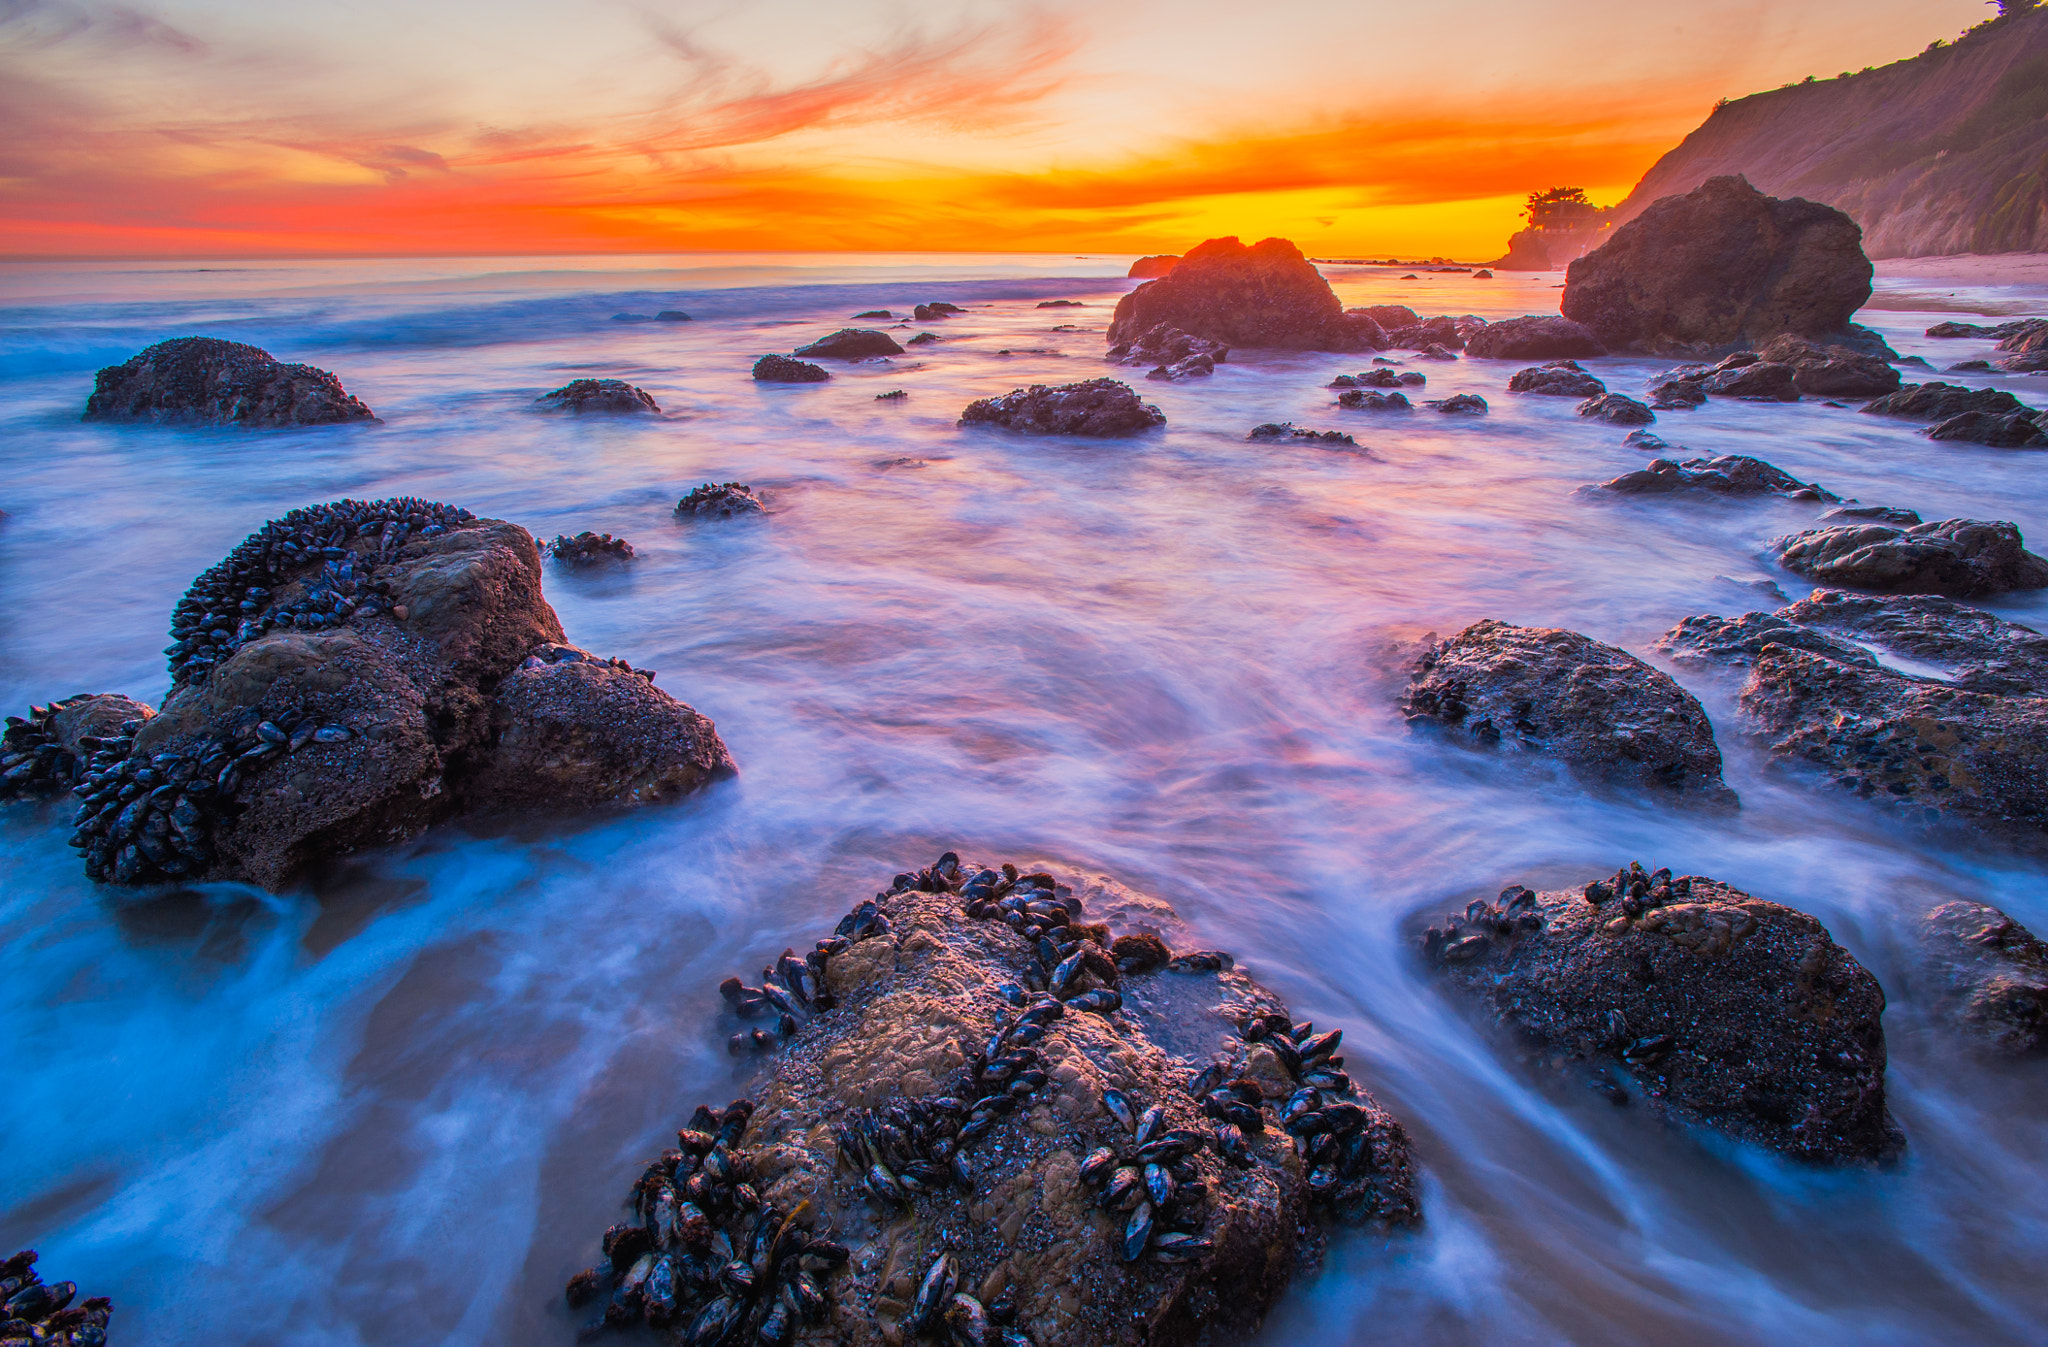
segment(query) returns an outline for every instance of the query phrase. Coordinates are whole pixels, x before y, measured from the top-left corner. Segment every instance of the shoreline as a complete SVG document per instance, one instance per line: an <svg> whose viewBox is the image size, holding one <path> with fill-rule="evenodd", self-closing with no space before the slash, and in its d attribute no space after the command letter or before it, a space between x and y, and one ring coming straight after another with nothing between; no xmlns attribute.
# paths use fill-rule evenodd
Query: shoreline
<svg viewBox="0 0 2048 1347"><path fill-rule="evenodd" d="M1975 286L2048 286L2048 253L2014 253L2010 254L1968 254L1922 257L1872 259L1877 278L1884 279L1932 281Z"/></svg>

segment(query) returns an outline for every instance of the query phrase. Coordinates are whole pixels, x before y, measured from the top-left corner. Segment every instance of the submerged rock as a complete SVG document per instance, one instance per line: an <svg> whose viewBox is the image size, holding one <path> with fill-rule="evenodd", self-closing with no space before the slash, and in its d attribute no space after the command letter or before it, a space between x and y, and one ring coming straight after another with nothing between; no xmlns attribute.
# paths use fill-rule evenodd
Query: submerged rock
<svg viewBox="0 0 2048 1347"><path fill-rule="evenodd" d="M677 516L691 518L729 518L763 512L764 506L749 485L736 482L716 483L708 482L694 488L678 501L674 511Z"/></svg>
<svg viewBox="0 0 2048 1347"><path fill-rule="evenodd" d="M1732 496L1781 495L1794 499L1832 501L1839 499L1815 484L1803 483L1762 460L1751 457L1730 455L1713 458L1699 458L1678 462L1665 458L1655 459L1642 468L1602 483L1595 489L1624 494L1659 494L1693 491Z"/></svg>
<svg viewBox="0 0 2048 1347"><path fill-rule="evenodd" d="M913 316L916 321L929 321L942 320L953 315L967 312L964 308L944 301L932 301L914 306Z"/></svg>
<svg viewBox="0 0 2048 1347"><path fill-rule="evenodd" d="M792 354L797 358L854 360L902 354L905 349L886 333L870 329L845 328L797 349Z"/></svg>
<svg viewBox="0 0 2048 1347"><path fill-rule="evenodd" d="M74 838L92 878L126 884L169 878L242 879L277 890L308 862L403 839L464 809L495 803L479 787L505 734L518 731L528 707L505 698L514 673L533 652L563 642L559 620L541 595L539 550L526 530L446 505L406 498L373 502L342 501L298 510L266 525L196 580L172 615L171 690L159 714L100 746L76 792L82 799ZM595 781L545 800L550 808L573 809L617 802ZM592 725L592 736L611 735L625 756L637 751L643 726L608 718ZM708 721L699 721L703 739L692 752L732 768ZM675 764L649 760L642 771L656 775Z"/></svg>
<svg viewBox="0 0 2048 1347"><path fill-rule="evenodd" d="M1775 539L1768 545L1782 566L1819 584L1900 593L1938 594L1961 598L1978 597L2012 590L2048 587L2048 562L2023 548L2020 530L2010 522L1951 519L1908 525L1867 522L1833 525Z"/></svg>
<svg viewBox="0 0 2048 1347"><path fill-rule="evenodd" d="M1921 929L1922 952L1936 981L1940 1006L1989 1049L2010 1056L2036 1055L2048 1049L2048 945L1997 908L1980 902L1964 900L1945 903L1927 914Z"/></svg>
<svg viewBox="0 0 2048 1347"><path fill-rule="evenodd" d="M262 427L343 423L376 419L370 408L346 392L334 374L307 365L282 363L255 346L207 337L186 337L157 342L123 364L99 370L82 418L87 421L197 422Z"/></svg>
<svg viewBox="0 0 2048 1347"><path fill-rule="evenodd" d="M1821 769L1828 786L1889 807L1917 825L1961 825L2024 849L2038 851L2048 844L2048 636L1940 597L1852 595L1823 589L1774 613L1750 613L1738 619L1692 616L1661 638L1659 646L1680 662L1751 667L1740 701L1774 754Z"/></svg>
<svg viewBox="0 0 2048 1347"><path fill-rule="evenodd" d="M1245 436L1248 442L1275 441L1304 442L1335 446L1357 447L1354 437L1343 432L1331 431L1318 432L1311 429L1298 428L1290 423L1267 423L1255 427Z"/></svg>
<svg viewBox="0 0 2048 1347"><path fill-rule="evenodd" d="M548 410L565 410L575 414L620 414L657 413L661 410L653 397L642 390L621 380L582 378L540 396L536 402Z"/></svg>
<svg viewBox="0 0 2048 1347"><path fill-rule="evenodd" d="M805 957L787 950L757 988L730 978L722 990L739 1015L782 1012L778 1029L735 1036L771 1055L751 1102L698 1113L634 1186L631 1215L606 1238L607 1261L570 1283L574 1300L612 1291L608 1321L690 1324L724 1313L749 1341L792 1337L866 1347L928 1339L987 1344L1225 1344L1247 1340L1295 1272L1313 1266L1322 1245L1317 1216L1394 1228L1420 1215L1404 1131L1341 1071L1340 1032L1318 1034L1216 951L1173 955L1155 930L1112 938L1079 896L1048 873L974 868L952 853L855 908ZM759 1273L734 1282L719 1231L741 1256L767 1247ZM1164 906L1131 896L1156 918Z"/></svg>
<svg viewBox="0 0 2048 1347"><path fill-rule="evenodd" d="M1484 398L1474 394L1458 394L1446 399L1426 401L1425 405L1435 411L1445 414L1473 414L1484 415L1489 411L1488 405Z"/></svg>
<svg viewBox="0 0 2048 1347"><path fill-rule="evenodd" d="M1361 315L1347 314L1326 281L1291 242L1273 237L1250 247L1231 237L1210 240L1189 251L1167 275L1137 287L1118 302L1107 335L1112 345L1130 342L1163 324L1230 346L1345 351L1376 349L1386 345L1380 326Z"/></svg>
<svg viewBox="0 0 2048 1347"><path fill-rule="evenodd" d="M1578 415L1618 425L1638 426L1652 423L1655 419L1654 411L1644 404L1621 394L1608 393L1601 396L1590 398L1578 405L1576 409Z"/></svg>
<svg viewBox="0 0 2048 1347"><path fill-rule="evenodd" d="M1424 387L1427 382L1427 376L1418 371L1405 371L1397 372L1389 368L1381 367L1352 374L1343 374L1336 377L1327 387L1338 389L1361 388L1393 389L1411 387Z"/></svg>
<svg viewBox="0 0 2048 1347"><path fill-rule="evenodd" d="M1370 389L1349 389L1339 393L1337 405L1344 408L1377 411L1410 411L1414 407L1405 394L1398 392L1382 392Z"/></svg>
<svg viewBox="0 0 2048 1347"><path fill-rule="evenodd" d="M1666 675L1624 651L1568 630L1519 627L1486 619L1425 650L1415 664L1400 706L1411 723L1434 722L1484 747L1509 748L1557 759L1583 778L1664 799L1722 807L1736 804L1735 794L1722 781L1720 755L1709 720L1698 701Z"/></svg>
<svg viewBox="0 0 2048 1347"><path fill-rule="evenodd" d="M1609 351L1597 333L1583 324L1558 315L1529 315L1490 324L1470 337L1466 345L1467 354L1478 358L1548 360L1566 358L1605 356Z"/></svg>
<svg viewBox="0 0 2048 1347"><path fill-rule="evenodd" d="M819 366L778 354L770 354L762 357L752 366L752 376L756 381L787 383L809 383L826 381L832 376Z"/></svg>
<svg viewBox="0 0 2048 1347"><path fill-rule="evenodd" d="M1599 248L1569 264L1560 311L1591 328L1610 349L1702 354L1739 346L1758 346L1785 332L1821 338L1848 334L1854 313L1870 298L1873 267L1861 248L1861 230L1846 213L1814 201L1767 198L1738 175L1711 178L1691 193L1661 198L1620 228Z"/></svg>
<svg viewBox="0 0 2048 1347"><path fill-rule="evenodd" d="M1507 386L1508 391L1541 395L1587 398L1598 398L1606 395L1608 390L1602 382L1587 372L1574 360L1558 360L1542 366L1524 369L1511 376Z"/></svg>
<svg viewBox="0 0 2048 1347"><path fill-rule="evenodd" d="M1877 982L1812 916L1703 876L1648 872L1634 862L1612 877L1567 890L1537 893L1516 884L1496 903L1478 902L1423 936L1424 955L1456 990L1484 1005L1542 1058L1599 1065L1592 1083L1616 1104L1631 1102L1630 1084L1652 1110L1811 1163L1871 1162L1894 1157L1905 1145L1885 1099L1886 1044L1881 1021L1886 997Z"/></svg>
<svg viewBox="0 0 2048 1347"><path fill-rule="evenodd" d="M996 398L976 400L965 409L958 423L962 426L985 424L1030 434L1117 437L1131 436L1166 423L1165 415L1155 406L1142 402L1130 386L1116 380L1101 378L1059 386L1033 385Z"/></svg>

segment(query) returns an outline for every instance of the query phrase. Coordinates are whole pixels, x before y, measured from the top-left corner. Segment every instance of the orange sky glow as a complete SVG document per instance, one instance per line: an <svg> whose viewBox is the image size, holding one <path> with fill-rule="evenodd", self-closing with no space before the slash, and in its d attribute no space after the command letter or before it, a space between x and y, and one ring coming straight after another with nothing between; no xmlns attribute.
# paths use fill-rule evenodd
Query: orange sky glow
<svg viewBox="0 0 2048 1347"><path fill-rule="evenodd" d="M1314 254L1498 255L1529 190L1573 184L1612 202L1724 97L1901 58L1984 17L1975 0L1833 0L1650 7L1610 0L1454 0L1426 8L1368 0L1289 0L1252 8L1195 0L1098 5L963 0L912 7L873 0L565 3L554 0L220 0L134 5L91 0L0 0L0 110L11 130L0 150L0 255L33 256L397 255L741 250L1174 252L1213 234L1286 235Z"/></svg>

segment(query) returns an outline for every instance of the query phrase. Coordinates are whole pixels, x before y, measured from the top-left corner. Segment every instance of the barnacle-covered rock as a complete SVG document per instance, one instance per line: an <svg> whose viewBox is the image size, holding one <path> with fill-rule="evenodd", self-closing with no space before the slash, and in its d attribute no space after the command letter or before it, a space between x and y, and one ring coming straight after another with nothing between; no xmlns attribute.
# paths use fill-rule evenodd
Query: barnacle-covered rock
<svg viewBox="0 0 2048 1347"><path fill-rule="evenodd" d="M1689 617L1661 639L1660 647L1680 662L1751 666L1740 704L1772 753L1820 769L1826 786L1875 802L1916 825L1958 825L2036 853L2048 845L2048 636L1982 611L1933 596L1868 596L1823 590L1773 613Z"/></svg>
<svg viewBox="0 0 2048 1347"><path fill-rule="evenodd" d="M1904 1143L1885 1101L1884 993L1874 978L1811 916L1702 876L1678 876L1632 863L1614 875L1571 890L1538 893L1515 884L1495 903L1481 900L1423 934L1423 955L1460 991L1484 1005L1545 1059L1564 1058L1599 1068L1588 1082L1616 1103L1629 1102L1631 1085L1656 1110L1815 1164L1890 1158Z"/></svg>
<svg viewBox="0 0 2048 1347"><path fill-rule="evenodd" d="M563 648L563 629L541 592L540 553L526 530L445 505L404 499L309 506L267 524L197 579L173 614L172 691L158 714L104 737L74 792L81 798L73 839L92 877L127 884L177 877L239 878L277 889L313 859L403 839L468 807L514 803L569 809L664 798L731 767L709 724L626 670L635 696L620 698L597 676L521 679L528 656ZM545 795L507 791L495 754L509 734L513 761L551 786Z"/></svg>
<svg viewBox="0 0 2048 1347"><path fill-rule="evenodd" d="M1516 749L1558 759L1583 778L1681 803L1732 807L1736 796L1721 780L1721 756L1709 721L1698 701L1666 675L1624 651L1571 631L1522 627L1486 619L1421 652L1400 705L1411 723L1434 724L1481 747Z"/></svg>
<svg viewBox="0 0 2048 1347"><path fill-rule="evenodd" d="M1971 1034L1996 1053L2015 1056L2037 1054L2048 1049L2048 945L2000 910L1982 902L1962 900L1945 903L1927 914L1921 929L1922 952L1937 985L1937 1001Z"/></svg>
<svg viewBox="0 0 2048 1347"><path fill-rule="evenodd" d="M751 486L737 482L715 483L708 482L694 488L678 501L674 513L681 518L729 518L764 512L764 506Z"/></svg>
<svg viewBox="0 0 2048 1347"><path fill-rule="evenodd" d="M574 414L628 414L657 413L661 410L654 398L643 390L622 380L611 378L582 378L540 396L536 402L545 409L569 411Z"/></svg>
<svg viewBox="0 0 2048 1347"><path fill-rule="evenodd" d="M209 337L185 337L156 343L122 364L99 370L82 419L90 421L196 422L261 427L344 423L377 419L369 408L345 390L334 374L302 364L280 362L265 351L250 345Z"/></svg>
<svg viewBox="0 0 2048 1347"><path fill-rule="evenodd" d="M985 424L1028 434L1121 437L1136 435L1166 423L1166 417L1156 406L1143 402L1129 385L1106 377L1058 386L1035 385L1017 389L1000 397L975 400L965 408L959 422L962 427Z"/></svg>
<svg viewBox="0 0 2048 1347"><path fill-rule="evenodd" d="M759 358L752 367L751 376L755 381L779 383L810 383L827 381L832 376L820 366L780 354L769 354Z"/></svg>
<svg viewBox="0 0 2048 1347"><path fill-rule="evenodd" d="M45 1283L34 1267L39 1255L31 1248L0 1260L0 1344L13 1347L106 1347L112 1303L107 1297L92 1297L74 1304L79 1287L72 1282Z"/></svg>
<svg viewBox="0 0 2048 1347"><path fill-rule="evenodd" d="M612 562L624 562L634 558L635 552L631 544L622 538L615 538L608 533L601 534L585 531L573 537L558 535L547 547L548 554L558 562L577 568L585 568Z"/></svg>
<svg viewBox="0 0 2048 1347"><path fill-rule="evenodd" d="M1419 1217L1403 1129L1341 1072L1340 1035L1292 1025L1281 1004L1217 951L1172 956L1156 933L1114 957L1108 927L1091 922L1080 896L1048 872L975 868L950 853L857 906L806 958L787 951L756 988L730 978L723 990L736 1015L777 1015L778 1029L745 1035L770 1053L747 1130L749 1191L764 1210L797 1213L848 1249L843 1270L829 1275L812 1339L860 1347L908 1342L1163 1344L1242 1342L1293 1275L1320 1255L1316 1215L1399 1227ZM1288 1062L1270 1092L1251 1079L1261 1063Z"/></svg>

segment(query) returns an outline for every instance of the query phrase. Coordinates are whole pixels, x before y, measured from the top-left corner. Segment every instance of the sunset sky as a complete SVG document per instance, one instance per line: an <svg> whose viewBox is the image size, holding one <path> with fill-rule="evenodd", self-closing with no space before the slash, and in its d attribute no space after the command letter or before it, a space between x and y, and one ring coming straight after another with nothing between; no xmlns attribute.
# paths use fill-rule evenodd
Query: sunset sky
<svg viewBox="0 0 2048 1347"><path fill-rule="evenodd" d="M139 0L0 0L0 253L15 256L216 256L737 250L1177 251L1211 234L1288 235L1311 252L1498 255L1528 190L1577 184L1609 203L1725 97L1903 58L1990 15L1978 0L1723 0L1719 2L1286 0L1230 6L1210 0L1075 2L812 0Z"/></svg>

